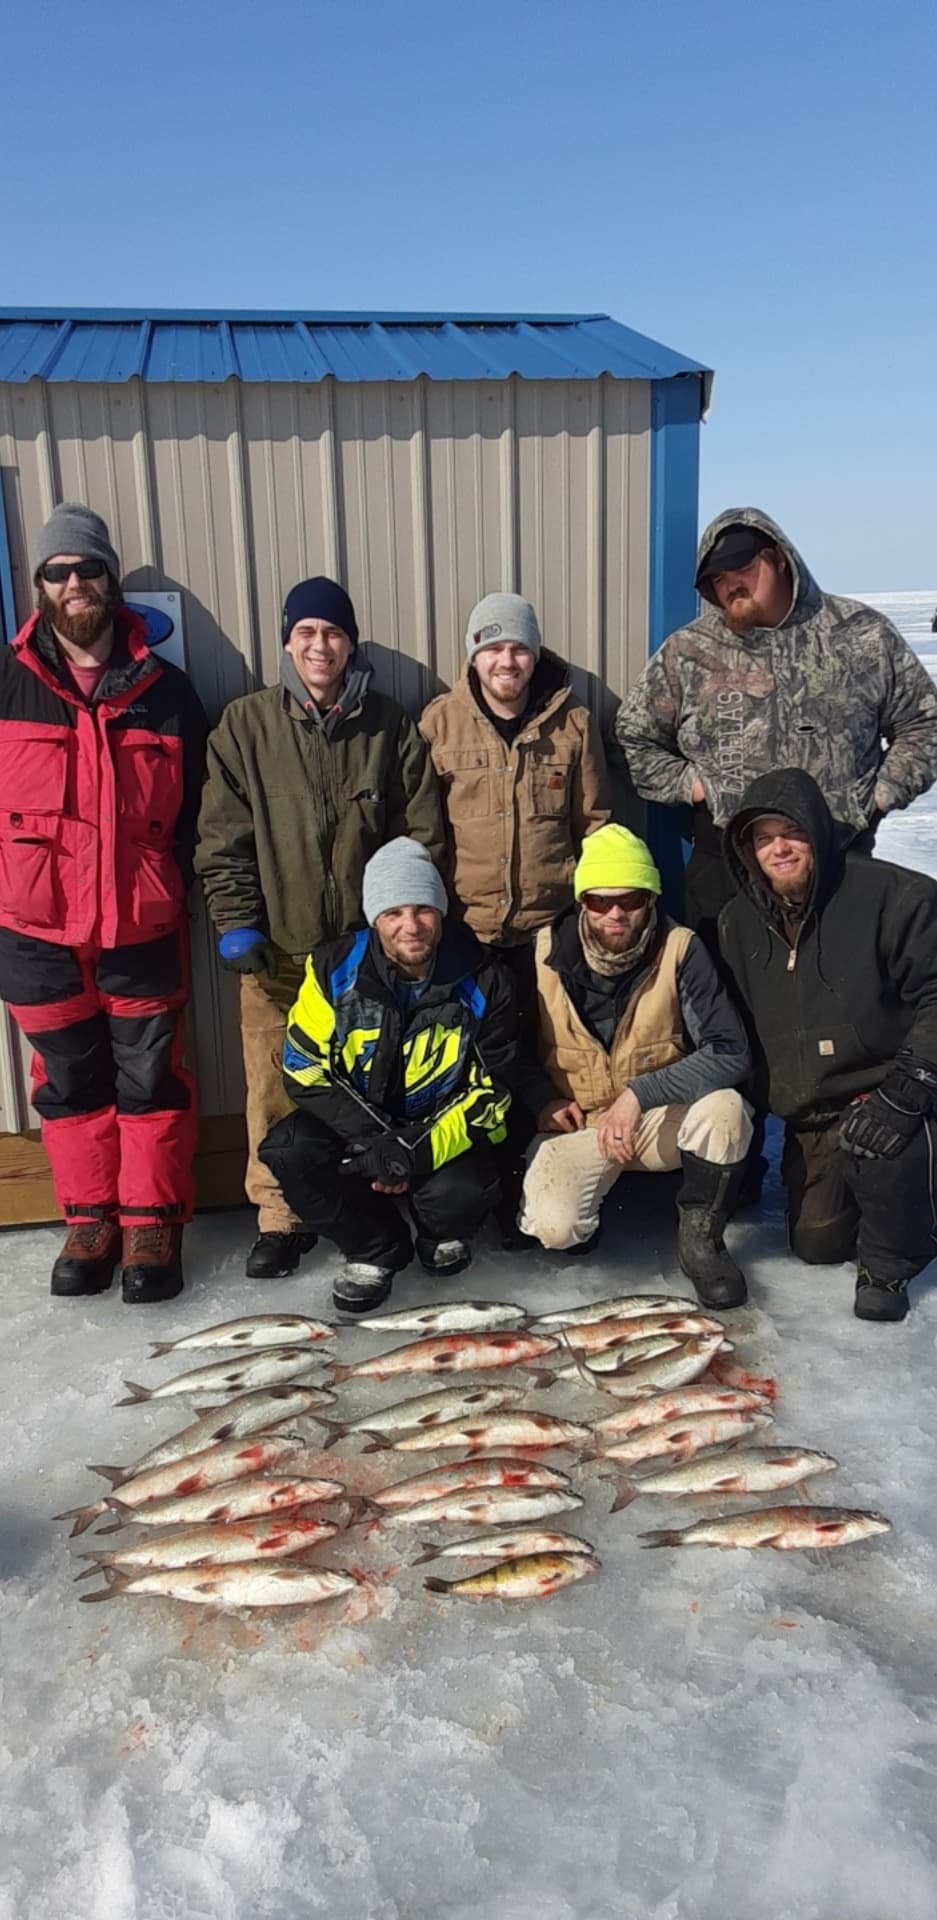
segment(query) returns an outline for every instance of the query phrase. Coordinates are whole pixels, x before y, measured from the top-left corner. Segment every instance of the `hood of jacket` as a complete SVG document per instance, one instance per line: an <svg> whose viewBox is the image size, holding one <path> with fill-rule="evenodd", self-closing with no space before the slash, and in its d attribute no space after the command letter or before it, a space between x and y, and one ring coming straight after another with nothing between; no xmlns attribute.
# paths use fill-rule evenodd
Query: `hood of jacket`
<svg viewBox="0 0 937 1920"><path fill-rule="evenodd" d="M790 572L793 592L791 607L779 627L781 631L806 619L820 607L822 597L820 589L799 552L786 534L766 513L754 507L728 508L712 521L701 536L697 558L697 574L718 538L731 526L742 524L764 534L767 542L777 546L784 556ZM700 625L715 637L736 645L767 629L755 629L741 636L728 626L716 601L711 581L705 580L699 584L698 591L705 604L700 612Z"/></svg>
<svg viewBox="0 0 937 1920"><path fill-rule="evenodd" d="M358 709L368 690L373 670L357 650L350 659L337 701L324 713L302 681L292 656L284 649L281 657L280 670L280 681L285 691L312 724L320 726L327 734L331 734L340 722Z"/></svg>
<svg viewBox="0 0 937 1920"><path fill-rule="evenodd" d="M801 769L781 769L756 778L749 786L725 830L724 855L737 889L754 901L764 918L783 919L783 902L766 881L755 861L747 831L757 817L775 813L793 821L808 837L813 853L814 867L811 885L803 910L804 916L823 907L841 877L845 846L851 834L836 823L816 781Z"/></svg>

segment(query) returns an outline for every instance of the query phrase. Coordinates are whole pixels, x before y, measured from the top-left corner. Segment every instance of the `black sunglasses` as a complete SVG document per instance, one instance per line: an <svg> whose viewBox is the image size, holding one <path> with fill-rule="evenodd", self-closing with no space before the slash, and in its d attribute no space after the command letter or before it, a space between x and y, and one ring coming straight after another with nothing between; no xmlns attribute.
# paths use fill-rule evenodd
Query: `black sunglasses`
<svg viewBox="0 0 937 1920"><path fill-rule="evenodd" d="M88 581L101 577L106 571L105 565L99 560L90 558L78 561L49 561L43 564L40 570L41 579L50 584L63 584L74 574L79 580Z"/></svg>

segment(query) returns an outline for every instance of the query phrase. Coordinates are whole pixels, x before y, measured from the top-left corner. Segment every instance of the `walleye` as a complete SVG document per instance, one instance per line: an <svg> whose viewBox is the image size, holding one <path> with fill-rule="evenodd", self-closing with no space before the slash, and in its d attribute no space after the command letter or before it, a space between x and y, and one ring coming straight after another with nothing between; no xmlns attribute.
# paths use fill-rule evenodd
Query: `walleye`
<svg viewBox="0 0 937 1920"><path fill-rule="evenodd" d="M182 1461L154 1468L120 1485L119 1508L127 1510L215 1488L255 1475L267 1468L279 1466L305 1447L302 1435L262 1435L220 1443ZM110 1510L118 1503L112 1495L92 1504L56 1515L55 1519L73 1518L72 1536L80 1534L103 1512Z"/></svg>
<svg viewBox="0 0 937 1920"><path fill-rule="evenodd" d="M438 1467L428 1474L417 1474L372 1494L368 1503L384 1509L417 1504L422 1501L434 1499L458 1488L465 1490L496 1486L510 1488L568 1488L571 1482L566 1474L539 1461L493 1456L479 1456L474 1459L451 1462Z"/></svg>
<svg viewBox="0 0 937 1920"><path fill-rule="evenodd" d="M569 1308L545 1315L536 1316L533 1323L535 1327L566 1327L609 1319L623 1319L657 1314L672 1315L695 1310L697 1302L691 1297L684 1295L650 1294L633 1294L616 1296L575 1308Z"/></svg>
<svg viewBox="0 0 937 1920"><path fill-rule="evenodd" d="M219 1324L168 1342L156 1342L151 1345L151 1358L179 1351L219 1348L261 1349L321 1342L336 1338L337 1328L325 1322L297 1315L260 1314Z"/></svg>
<svg viewBox="0 0 937 1920"><path fill-rule="evenodd" d="M253 1356L223 1360L175 1377L154 1388L148 1388L128 1379L123 1384L130 1390L127 1397L117 1402L120 1407L178 1395L237 1393L247 1388L268 1386L295 1378L320 1363L308 1348L282 1347L259 1352Z"/></svg>
<svg viewBox="0 0 937 1920"><path fill-rule="evenodd" d="M94 1465L87 1469L105 1478L118 1487L153 1467L180 1460L205 1450L217 1441L238 1438L269 1429L310 1412L316 1407L334 1402L335 1395L325 1389L284 1384L251 1392L202 1413L189 1425L167 1440L156 1445L130 1466Z"/></svg>
<svg viewBox="0 0 937 1920"><path fill-rule="evenodd" d="M105 1505L125 1523L153 1526L169 1526L237 1520L311 1504L327 1504L340 1498L345 1491L344 1483L326 1479L304 1478L286 1479L256 1475L250 1479L187 1495L149 1502L138 1508L126 1506L117 1496L110 1496Z"/></svg>
<svg viewBox="0 0 937 1920"><path fill-rule="evenodd" d="M829 1454L794 1447L772 1446L731 1451L656 1471L642 1477L635 1489L642 1494L690 1495L714 1493L739 1495L778 1490L819 1474L836 1470L839 1463Z"/></svg>
<svg viewBox="0 0 937 1920"><path fill-rule="evenodd" d="M556 1350L556 1339L518 1332L445 1334L426 1338L371 1359L348 1365L331 1365L330 1380L335 1383L357 1379L387 1380L399 1375L493 1369L505 1366L528 1364Z"/></svg>
<svg viewBox="0 0 937 1920"><path fill-rule="evenodd" d="M398 1451L414 1451L458 1447L470 1454L507 1447L541 1449L581 1447L592 1437L588 1426L546 1414L505 1412L470 1422L453 1421L432 1430L405 1433L391 1440L375 1436L367 1452L392 1445Z"/></svg>
<svg viewBox="0 0 937 1920"><path fill-rule="evenodd" d="M718 1354L711 1364L709 1371L710 1380L724 1387L755 1391L764 1399L775 1400L778 1396L778 1384L772 1377L760 1377L747 1371L734 1362L728 1352Z"/></svg>
<svg viewBox="0 0 937 1920"><path fill-rule="evenodd" d="M594 1555L553 1553L530 1555L500 1564L482 1572L452 1582L429 1576L423 1583L428 1592L475 1600L494 1598L510 1600L547 1597L561 1588L598 1571L600 1563Z"/></svg>
<svg viewBox="0 0 937 1920"><path fill-rule="evenodd" d="M440 1557L487 1558L493 1563L527 1554L558 1553L582 1554L594 1557L596 1551L588 1541L564 1532L552 1532L528 1526L475 1535L451 1544L422 1541L423 1551L413 1560L412 1565L419 1565Z"/></svg>
<svg viewBox="0 0 937 1920"><path fill-rule="evenodd" d="M684 1338L693 1335L718 1332L724 1334L723 1323L711 1316L696 1311L672 1315L654 1314L626 1319L613 1318L574 1325L561 1329L564 1343L576 1351L592 1356L608 1349L620 1347L671 1334Z"/></svg>
<svg viewBox="0 0 937 1920"><path fill-rule="evenodd" d="M443 1523L482 1524L494 1525L535 1520L564 1511L571 1511L583 1505L583 1497L567 1489L514 1490L493 1488L485 1490L452 1491L436 1499L419 1502L409 1507L395 1509L377 1524L387 1528L399 1526L420 1526Z"/></svg>
<svg viewBox="0 0 937 1920"><path fill-rule="evenodd" d="M284 1516L187 1527L169 1533L159 1531L137 1543L108 1551L94 1550L81 1557L96 1564L85 1568L79 1579L86 1579L101 1570L107 1578L109 1569L168 1569L207 1563L217 1565L254 1559L273 1559L307 1550L335 1536L340 1530L339 1524L288 1512Z"/></svg>
<svg viewBox="0 0 937 1920"><path fill-rule="evenodd" d="M704 1450L731 1443L771 1424L772 1414L753 1410L730 1410L656 1423L627 1438L615 1440L596 1454L595 1458L627 1465L636 1465L655 1458L670 1457L678 1461L688 1460Z"/></svg>
<svg viewBox="0 0 937 1920"><path fill-rule="evenodd" d="M679 1336L672 1333L663 1333L657 1336L647 1337L633 1343L626 1343L607 1347L594 1353L580 1354L577 1359L577 1368L585 1378L599 1374L619 1374L636 1366L639 1362L652 1359L657 1355L672 1351L684 1345L685 1341Z"/></svg>
<svg viewBox="0 0 937 1920"><path fill-rule="evenodd" d="M529 1319L525 1309L513 1303L467 1300L364 1316L353 1323L365 1330L378 1330L383 1332L412 1331L427 1333L449 1333L501 1329L520 1326Z"/></svg>
<svg viewBox="0 0 937 1920"><path fill-rule="evenodd" d="M625 1436L649 1426L686 1416L735 1411L767 1411L767 1403L759 1394L747 1389L712 1387L702 1383L655 1394L626 1405L594 1424L595 1436L607 1434Z"/></svg>
<svg viewBox="0 0 937 1920"><path fill-rule="evenodd" d="M107 1601L122 1595L173 1598L229 1610L258 1607L308 1605L330 1599L349 1591L360 1582L351 1573L284 1565L261 1566L254 1560L229 1566L152 1571L131 1576L116 1574L108 1588L79 1596L85 1602Z"/></svg>
<svg viewBox="0 0 937 1920"><path fill-rule="evenodd" d="M665 1352L615 1373L595 1373L594 1378L604 1391L620 1398L638 1398L667 1389L688 1384L705 1372L722 1345L721 1334L696 1336L669 1352Z"/></svg>
<svg viewBox="0 0 937 1920"><path fill-rule="evenodd" d="M752 1510L734 1515L698 1521L682 1529L662 1529L640 1535L641 1545L652 1548L670 1546L707 1546L719 1548L770 1548L776 1550L827 1549L860 1541L891 1530L891 1522L879 1512L820 1506L791 1506Z"/></svg>
<svg viewBox="0 0 937 1920"><path fill-rule="evenodd" d="M433 1428L467 1414L480 1415L515 1403L523 1398L526 1388L517 1384L501 1383L497 1385L470 1385L438 1390L393 1403L350 1422L320 1421L329 1430L331 1437L325 1444L327 1448L335 1445L341 1438L360 1433L383 1434Z"/></svg>

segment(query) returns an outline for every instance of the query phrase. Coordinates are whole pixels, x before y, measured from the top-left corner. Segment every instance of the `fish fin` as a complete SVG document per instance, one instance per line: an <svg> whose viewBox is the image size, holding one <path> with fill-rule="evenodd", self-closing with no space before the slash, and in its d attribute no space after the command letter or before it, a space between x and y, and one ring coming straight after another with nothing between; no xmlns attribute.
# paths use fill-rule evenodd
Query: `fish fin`
<svg viewBox="0 0 937 1920"><path fill-rule="evenodd" d="M362 1451L366 1454L384 1450L390 1450L393 1442L381 1435L373 1435Z"/></svg>
<svg viewBox="0 0 937 1920"><path fill-rule="evenodd" d="M416 1566L437 1558L441 1550L439 1544L431 1541L421 1540L419 1544L423 1550L415 1556L411 1564Z"/></svg>
<svg viewBox="0 0 937 1920"><path fill-rule="evenodd" d="M124 1380L123 1384L130 1390L127 1396L115 1403L119 1407L144 1403L153 1397L152 1390L130 1380ZM89 1599L94 1596L84 1596Z"/></svg>
<svg viewBox="0 0 937 1920"><path fill-rule="evenodd" d="M633 1502L639 1491L636 1485L629 1481L624 1481L619 1486L613 1503L610 1512L615 1513L622 1510Z"/></svg>
<svg viewBox="0 0 937 1920"><path fill-rule="evenodd" d="M386 1517L385 1510L377 1502L365 1494L349 1496L349 1504L353 1517L349 1518L349 1526L358 1525L360 1519L373 1517L382 1519Z"/></svg>
<svg viewBox="0 0 937 1920"><path fill-rule="evenodd" d="M120 1594L129 1581L128 1575L115 1570L117 1577L111 1580L109 1584L102 1589L86 1593L78 1597L81 1603L94 1603L111 1600Z"/></svg>
<svg viewBox="0 0 937 1920"><path fill-rule="evenodd" d="M84 1567L75 1577L75 1584L85 1581L92 1577L105 1573L105 1569L97 1560L97 1556L94 1556L95 1564Z"/></svg>
<svg viewBox="0 0 937 1920"><path fill-rule="evenodd" d="M565 1347L578 1374L584 1382L594 1389L598 1388L596 1378L585 1366L578 1352L570 1340L565 1329L559 1327L558 1332L559 1339Z"/></svg>
<svg viewBox="0 0 937 1920"><path fill-rule="evenodd" d="M161 1357L175 1350L176 1342L152 1342L150 1348L150 1353L149 1357Z"/></svg>
<svg viewBox="0 0 937 1920"><path fill-rule="evenodd" d="M79 1535L92 1525L95 1520L107 1511L107 1501L103 1499L97 1502L66 1511L53 1517L55 1521L71 1519L75 1522L70 1530L70 1538Z"/></svg>
<svg viewBox="0 0 937 1920"><path fill-rule="evenodd" d="M346 1423L339 1422L319 1416L310 1416L315 1419L316 1423L327 1431L329 1435L323 1445L323 1451L328 1450L333 1447L346 1435L348 1430Z"/></svg>
<svg viewBox="0 0 937 1920"><path fill-rule="evenodd" d="M427 1577L424 1581L424 1587L428 1592L446 1594L449 1589L449 1582L433 1577ZM106 1594L95 1596L87 1595L83 1598L99 1597L103 1598L110 1597Z"/></svg>
<svg viewBox="0 0 937 1920"><path fill-rule="evenodd" d="M109 1525L98 1528L98 1538L102 1537L112 1535L121 1531L126 1523L122 1520L118 1520Z"/></svg>
<svg viewBox="0 0 937 1920"><path fill-rule="evenodd" d="M552 1386L558 1378L557 1372L548 1368L538 1369L535 1378L531 1384L534 1392Z"/></svg>
<svg viewBox="0 0 937 1920"><path fill-rule="evenodd" d="M129 1477L126 1469L113 1465L103 1465L89 1464L87 1470L107 1479L113 1488L118 1486Z"/></svg>
<svg viewBox="0 0 937 1920"><path fill-rule="evenodd" d="M649 1548L672 1547L679 1546L681 1542L680 1529L663 1529L642 1534L638 1536L640 1546Z"/></svg>

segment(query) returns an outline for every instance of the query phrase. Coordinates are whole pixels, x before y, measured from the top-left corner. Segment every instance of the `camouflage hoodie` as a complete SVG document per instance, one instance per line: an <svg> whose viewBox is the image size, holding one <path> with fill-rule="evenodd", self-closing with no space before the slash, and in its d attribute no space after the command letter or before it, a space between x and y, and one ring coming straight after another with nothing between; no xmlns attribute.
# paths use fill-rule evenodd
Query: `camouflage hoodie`
<svg viewBox="0 0 937 1920"><path fill-rule="evenodd" d="M859 601L822 593L789 539L767 515L751 507L724 511L704 532L699 549L699 565L727 526L740 523L757 528L784 553L791 572L794 600L779 627L734 635L712 597L711 583L702 583L707 604L698 618L669 636L620 707L614 727L639 795L662 804L688 804L694 779L700 778L714 822L723 827L752 779L780 767L805 769L815 777L834 816L859 833L870 821L876 785L890 808L903 808L937 779L937 687L896 629L886 618Z"/></svg>

